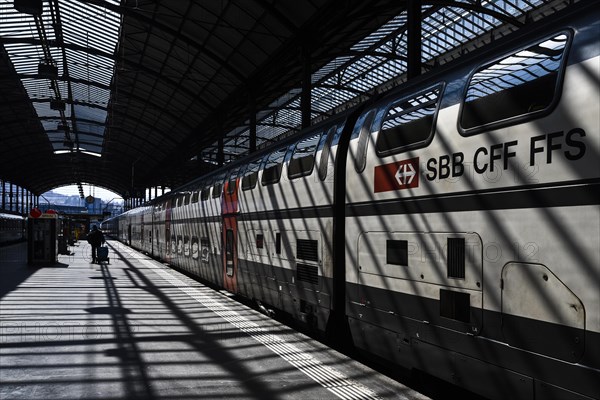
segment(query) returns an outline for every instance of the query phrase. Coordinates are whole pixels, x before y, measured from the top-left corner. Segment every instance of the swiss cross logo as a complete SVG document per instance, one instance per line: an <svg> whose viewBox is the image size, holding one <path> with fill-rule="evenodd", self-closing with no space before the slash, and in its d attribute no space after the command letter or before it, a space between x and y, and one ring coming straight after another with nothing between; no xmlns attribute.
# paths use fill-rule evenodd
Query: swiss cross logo
<svg viewBox="0 0 600 400"><path fill-rule="evenodd" d="M419 187L419 157L414 158L375 167L374 172L374 191L375 193Z"/></svg>

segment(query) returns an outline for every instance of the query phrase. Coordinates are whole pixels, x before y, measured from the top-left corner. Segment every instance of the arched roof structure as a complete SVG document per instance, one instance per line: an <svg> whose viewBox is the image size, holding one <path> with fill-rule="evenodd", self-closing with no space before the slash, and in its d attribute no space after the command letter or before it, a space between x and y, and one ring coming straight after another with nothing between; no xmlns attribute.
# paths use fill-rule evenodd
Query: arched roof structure
<svg viewBox="0 0 600 400"><path fill-rule="evenodd" d="M153 0L0 0L0 178L20 185L37 194L65 184L86 182L107 188L129 198L153 186L177 186L220 163L226 162L319 119L406 80L415 64L418 72L437 66L522 27L529 20L540 19L578 3L570 0L464 0L460 1L320 0L177 1ZM418 56L408 39L415 25L419 33Z"/></svg>

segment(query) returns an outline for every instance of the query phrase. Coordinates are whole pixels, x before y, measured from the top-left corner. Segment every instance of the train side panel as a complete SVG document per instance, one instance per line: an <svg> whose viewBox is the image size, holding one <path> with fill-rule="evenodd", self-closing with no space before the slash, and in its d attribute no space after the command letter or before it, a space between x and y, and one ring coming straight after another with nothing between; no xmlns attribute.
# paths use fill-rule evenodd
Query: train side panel
<svg viewBox="0 0 600 400"><path fill-rule="evenodd" d="M248 175L241 174L239 189L238 255L239 259L238 289L242 295L257 300L287 313L311 327L323 331L326 327L332 305L333 249L333 174L335 151L335 143L344 128L345 117L310 130L294 142L263 156L261 170L257 173L256 182L253 186L248 183Z"/></svg>
<svg viewBox="0 0 600 400"><path fill-rule="evenodd" d="M347 313L356 346L409 367L415 367L491 398L540 398L540 392L557 396L598 396L600 357L599 283L600 277L600 213L598 201L600 139L598 39L586 33L587 24L542 33L532 42L445 79L388 98L360 118L352 140L346 174L346 243ZM526 77L522 89L512 81L517 75L502 70L517 69L540 74L539 83ZM512 89L513 97L498 89L498 93L481 95L499 82ZM413 123L409 131L402 128L415 120L436 128L430 133ZM464 97L482 98L480 108L462 103ZM510 120L510 113L525 105L525 116ZM388 136L400 132L408 136L408 145ZM541 97L554 89L556 95L550 99ZM495 111L498 123L490 122ZM491 106L511 109L491 110Z"/></svg>

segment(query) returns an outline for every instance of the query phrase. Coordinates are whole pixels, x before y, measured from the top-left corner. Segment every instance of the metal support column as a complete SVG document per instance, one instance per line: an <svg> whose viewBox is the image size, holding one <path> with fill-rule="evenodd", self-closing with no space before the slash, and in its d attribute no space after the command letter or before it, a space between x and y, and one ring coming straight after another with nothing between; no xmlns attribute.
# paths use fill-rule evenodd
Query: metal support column
<svg viewBox="0 0 600 400"><path fill-rule="evenodd" d="M9 185L9 210L12 211L13 211L13 185L11 182Z"/></svg>
<svg viewBox="0 0 600 400"><path fill-rule="evenodd" d="M307 44L305 43L302 50L302 76L301 109L301 118L302 128L308 128L311 124L311 104L312 100L311 93L312 89L311 74L311 69L310 50Z"/></svg>
<svg viewBox="0 0 600 400"><path fill-rule="evenodd" d="M417 77L421 74L421 25L421 0L408 0L407 5L407 53L407 78L410 79Z"/></svg>
<svg viewBox="0 0 600 400"><path fill-rule="evenodd" d="M223 133L223 129L221 124L219 124L219 132L218 145L217 158L217 162L218 166L223 166L224 164L224 146Z"/></svg>
<svg viewBox="0 0 600 400"><path fill-rule="evenodd" d="M1 209L4 210L5 208L6 202L5 200L6 196L5 185L6 181L2 180L0 180L0 182L2 186L2 194L1 205Z"/></svg>
<svg viewBox="0 0 600 400"><path fill-rule="evenodd" d="M18 186L16 186L15 201L15 210L17 213L20 212L20 196L19 192L21 188Z"/></svg>
<svg viewBox="0 0 600 400"><path fill-rule="evenodd" d="M255 102L254 91L251 95L250 115L249 128L249 153L254 153L256 150L256 113Z"/></svg>

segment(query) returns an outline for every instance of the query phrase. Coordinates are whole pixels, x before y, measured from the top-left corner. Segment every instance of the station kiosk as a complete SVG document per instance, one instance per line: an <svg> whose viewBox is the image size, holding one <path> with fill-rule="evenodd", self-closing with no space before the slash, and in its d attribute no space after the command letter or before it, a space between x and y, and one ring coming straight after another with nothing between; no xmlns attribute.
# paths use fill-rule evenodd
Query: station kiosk
<svg viewBox="0 0 600 400"><path fill-rule="evenodd" d="M58 263L58 248L59 220L57 212L50 212L42 213L36 209L32 209L27 221L28 253L28 264L33 266L52 265Z"/></svg>

